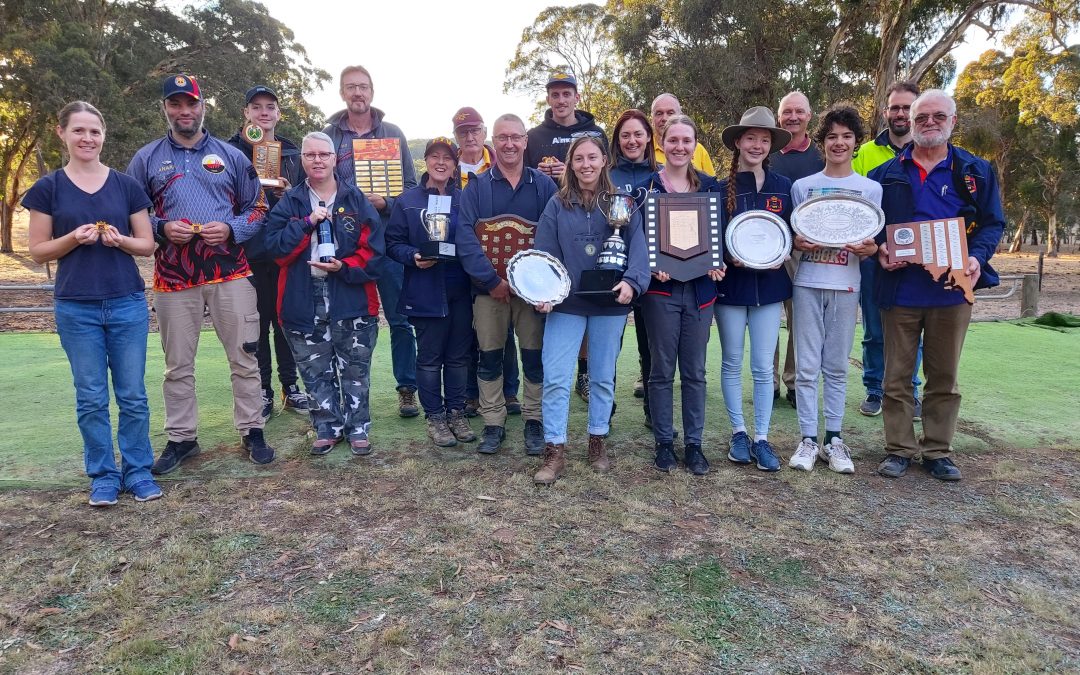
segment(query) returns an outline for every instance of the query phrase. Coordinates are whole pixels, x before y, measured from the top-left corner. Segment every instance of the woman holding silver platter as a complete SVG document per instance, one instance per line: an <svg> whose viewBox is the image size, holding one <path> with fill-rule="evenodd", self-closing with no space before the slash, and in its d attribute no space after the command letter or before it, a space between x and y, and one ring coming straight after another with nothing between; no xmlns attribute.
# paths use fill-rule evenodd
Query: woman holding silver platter
<svg viewBox="0 0 1080 675"><path fill-rule="evenodd" d="M758 106L745 111L739 124L724 128L722 141L733 153L728 177L720 184L727 195L720 213L725 235L725 260L730 263L726 277L716 285L717 297L714 311L722 348L721 387L733 433L728 455L730 461L740 464L755 462L758 470L777 471L781 463L767 440L773 405L773 352L778 338L783 301L792 297L792 282L783 266L790 250L791 181L785 177L768 170L768 157L773 148L782 148L790 141L790 133L777 126L769 108ZM744 342L749 330L755 433L753 443L747 433L743 415L742 378ZM736 228L742 228L749 235L739 236Z"/></svg>
<svg viewBox="0 0 1080 675"><path fill-rule="evenodd" d="M631 301L647 286L648 264L640 217L628 195L615 195L607 168L608 158L603 144L595 137L579 137L572 142L567 153L568 170L562 175L559 192L548 202L535 231L534 247L561 260L569 275L572 293L556 306L549 302L536 303L536 310L548 314L544 328L542 359L544 372L543 421L546 446L543 463L533 480L544 485L555 482L565 471L569 401L576 357L584 335L588 336L590 378L588 459L594 471L604 472L611 468L605 445L614 397L615 368ZM599 258L606 258L610 248L622 248L617 241L604 243L618 233L625 244L625 272L608 278L615 282L588 295L583 292L582 276L594 273ZM602 207L605 202L610 205L607 214Z"/></svg>

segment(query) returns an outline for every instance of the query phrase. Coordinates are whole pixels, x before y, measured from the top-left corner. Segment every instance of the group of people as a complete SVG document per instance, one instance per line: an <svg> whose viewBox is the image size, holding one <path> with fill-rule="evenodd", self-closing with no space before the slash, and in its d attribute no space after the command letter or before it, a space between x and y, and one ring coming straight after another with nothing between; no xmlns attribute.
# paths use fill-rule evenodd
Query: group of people
<svg viewBox="0 0 1080 675"><path fill-rule="evenodd" d="M998 282L989 262L1004 226L995 173L988 162L948 143L957 115L949 95L901 81L889 89L881 133L869 140L858 111L842 103L828 108L816 121L808 97L793 91L779 103L779 124L768 106L753 107L721 134L732 161L720 175L674 95L660 94L648 114L627 109L608 136L583 109L573 74L555 72L548 82L545 121L531 130L513 113L496 118L489 133L480 112L465 106L452 117L453 137L436 137L425 145L423 174L417 180L404 134L373 106L373 77L362 66L349 66L340 75L339 92L346 107L296 145L274 133L281 113L275 91L258 85L247 92L244 120L281 144L281 187L263 187L251 160L253 146L245 133L220 141L204 129L204 97L195 78L176 74L163 82L162 107L170 131L137 152L123 174L100 163L106 121L88 102L72 102L60 112L57 131L68 153L66 166L38 180L22 201L30 213L30 252L36 261L57 260L56 327L71 364L92 505L114 504L122 490L143 501L162 496L155 480L198 452L194 362L205 311L224 348L231 368L235 423L251 461L264 465L275 458L262 429L273 408L271 350L276 354L284 406L308 413L315 434L310 453L322 456L344 441L357 456L371 453L370 370L381 308L391 328L391 355L402 417L424 413L429 439L439 447L475 442L478 453L496 454L504 440L507 414L521 413L526 454L543 456L534 482L553 484L568 469L569 404L575 389L588 400L587 461L596 472L609 471L613 460L606 443L614 410L616 365L629 312L634 312L645 419L654 436L656 469L709 472L704 448L706 350L714 319L721 343L720 383L731 431L727 458L766 471L780 470L782 460L767 438L782 379L798 416L801 440L788 459L790 468L810 471L819 458L837 473L853 473L851 452L842 437L847 367L859 306L863 314L864 415L884 414L886 454L877 472L899 478L917 456L935 479L960 479L950 451L960 404L956 370L972 308L963 295L918 267L889 262L885 233L833 249L797 236L788 262L760 270L731 256L696 279L681 282L651 263L640 213L621 228L628 261L606 304L574 295L613 230L607 211L611 194L717 193L721 229L747 211L768 211L787 222L796 206L820 194L850 194L881 206L888 224L964 216L969 254L966 271L976 288ZM560 260L570 275L570 295L560 303L529 303L512 291L504 268L489 257L486 224L509 218L533 247ZM167 444L154 461L144 378L148 320L144 288L133 257L154 255L154 303L165 358L164 395ZM352 140L398 138L405 190L396 196L358 190ZM457 252L441 258L423 255L431 214L442 216ZM752 434L743 411L742 370L748 334L753 408ZM109 372L120 413L117 438L122 462L115 465L109 414ZM673 391L676 366L681 385L682 454L676 450ZM779 369L779 328L786 309L789 332L785 369ZM484 422L479 435L469 425L474 414ZM919 397L919 361L927 381ZM517 398L518 355L522 398Z"/></svg>

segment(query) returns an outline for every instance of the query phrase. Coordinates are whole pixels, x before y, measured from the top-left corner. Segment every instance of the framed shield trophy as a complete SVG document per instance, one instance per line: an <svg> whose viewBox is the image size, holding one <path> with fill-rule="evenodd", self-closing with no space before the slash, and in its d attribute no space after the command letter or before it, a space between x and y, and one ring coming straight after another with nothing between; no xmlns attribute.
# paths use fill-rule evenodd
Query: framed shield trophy
<svg viewBox="0 0 1080 675"><path fill-rule="evenodd" d="M532 249L536 224L513 214L502 214L488 218L478 219L475 225L475 232L483 250L498 276L503 279L507 279L507 265L513 256L520 251Z"/></svg>
<svg viewBox="0 0 1080 675"><path fill-rule="evenodd" d="M724 267L720 220L720 209L722 196L716 193L681 193L669 194L651 193L645 202L643 219L650 271L664 271L676 280L685 282L704 275L711 269Z"/></svg>
<svg viewBox="0 0 1080 675"><path fill-rule="evenodd" d="M266 140L264 131L258 126L249 122L242 130L243 137L252 147L252 162L262 186L266 188L279 188L285 186L285 182L281 177L281 162L282 142Z"/></svg>
<svg viewBox="0 0 1080 675"><path fill-rule="evenodd" d="M962 291L967 302L973 305L974 297L971 279L966 273L968 254L966 227L964 218L956 217L929 221L891 224L886 227L886 240L888 248L888 259L890 263L905 262L921 266L937 281L944 281L946 288Z"/></svg>

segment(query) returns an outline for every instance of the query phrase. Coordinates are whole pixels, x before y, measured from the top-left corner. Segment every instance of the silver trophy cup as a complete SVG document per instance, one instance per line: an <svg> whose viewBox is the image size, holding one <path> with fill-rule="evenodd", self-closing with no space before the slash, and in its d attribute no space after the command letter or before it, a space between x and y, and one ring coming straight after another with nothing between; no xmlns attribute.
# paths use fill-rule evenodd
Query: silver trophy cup
<svg viewBox="0 0 1080 675"><path fill-rule="evenodd" d="M449 242L450 214L444 213L429 213L425 208L419 213L429 240L421 244L420 248L421 260L447 260L456 258L456 244Z"/></svg>
<svg viewBox="0 0 1080 675"><path fill-rule="evenodd" d="M600 253L597 258L596 269L624 272L627 268L627 246L620 234L620 229L628 224L632 216L640 207L636 202L633 195L618 191L614 193L602 192L599 199L608 203L608 221L614 231L612 235L603 242Z"/></svg>

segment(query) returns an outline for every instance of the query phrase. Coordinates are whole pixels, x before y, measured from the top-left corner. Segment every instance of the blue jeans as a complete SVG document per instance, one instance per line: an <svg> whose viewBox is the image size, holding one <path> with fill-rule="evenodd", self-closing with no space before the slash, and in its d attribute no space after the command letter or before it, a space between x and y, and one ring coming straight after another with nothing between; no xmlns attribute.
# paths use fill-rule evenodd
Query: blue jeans
<svg viewBox="0 0 1080 675"><path fill-rule="evenodd" d="M880 267L876 257L872 256L860 263L861 278L860 295L860 304L863 326L862 354L863 366L863 383L868 395L884 396L883 381L885 369L884 344L884 333L879 308L874 295L875 279ZM912 380L915 399L919 398L919 387L922 383L919 376L922 358L922 341L920 337Z"/></svg>
<svg viewBox="0 0 1080 675"><path fill-rule="evenodd" d="M613 400L616 362L621 348L621 338L626 322L626 315L606 316L582 316L558 312L547 314L543 337L542 360L544 373L542 411L545 441L554 444L566 444L570 395L581 342L587 330L588 341L590 385L588 434L604 436L608 433Z"/></svg>
<svg viewBox="0 0 1080 675"><path fill-rule="evenodd" d="M154 460L149 434L150 413L144 382L149 318L145 295L142 291L121 297L90 301L56 299L55 306L57 331L70 363L75 387L78 425L83 439L85 468L93 487L128 488L139 481L153 479L149 470ZM119 413L117 439L121 457L121 470L117 469L114 456L108 390L110 373Z"/></svg>
<svg viewBox="0 0 1080 675"><path fill-rule="evenodd" d="M714 312L722 347L721 386L731 426L733 431L745 430L742 394L742 370L745 336L749 328L754 411L755 436L768 436L773 406L773 357L778 339L783 302L758 306L714 305Z"/></svg>
<svg viewBox="0 0 1080 675"><path fill-rule="evenodd" d="M416 375L416 341L412 326L405 315L398 313L397 309L405 275L403 265L388 258L384 258L376 282L384 315L390 327L392 367L397 389L405 388L413 391L417 390Z"/></svg>

